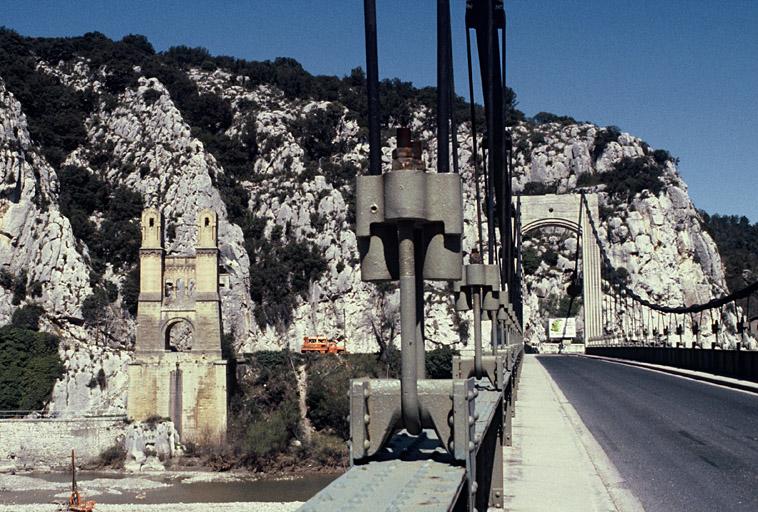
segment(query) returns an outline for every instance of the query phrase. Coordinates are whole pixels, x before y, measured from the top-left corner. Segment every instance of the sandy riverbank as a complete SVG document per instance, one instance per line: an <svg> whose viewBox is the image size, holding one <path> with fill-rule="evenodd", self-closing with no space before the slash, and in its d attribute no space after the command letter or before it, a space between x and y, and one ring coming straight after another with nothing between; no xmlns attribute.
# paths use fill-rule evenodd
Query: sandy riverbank
<svg viewBox="0 0 758 512"><path fill-rule="evenodd" d="M241 511L286 512L297 509L301 504L331 482L338 475L324 475L318 474L281 479L271 479L256 477L248 473L171 472L148 474L130 474L111 472L90 472L84 471L77 474L78 486L85 499L97 501L97 511L136 511L177 512L222 509L226 511ZM28 473L24 474L0 474L0 512L34 511L51 512L59 510L55 504L67 501L71 488L70 474L62 473Z"/></svg>
<svg viewBox="0 0 758 512"><path fill-rule="evenodd" d="M141 512L206 512L210 510L222 510L226 512L288 512L295 511L303 503L297 502L282 503L260 502L243 503L237 502L235 503L183 503L150 505L138 504L130 504L112 505L100 504L96 506L96 512L133 512L137 510ZM5 505L0 504L0 512L57 512L61 509L56 505L50 504Z"/></svg>

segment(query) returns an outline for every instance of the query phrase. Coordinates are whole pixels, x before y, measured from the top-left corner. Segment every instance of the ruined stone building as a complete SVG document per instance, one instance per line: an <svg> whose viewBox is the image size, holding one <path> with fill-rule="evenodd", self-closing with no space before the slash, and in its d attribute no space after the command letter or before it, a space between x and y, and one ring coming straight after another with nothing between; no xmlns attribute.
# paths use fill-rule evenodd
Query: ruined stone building
<svg viewBox="0 0 758 512"><path fill-rule="evenodd" d="M162 217L157 208L144 209L141 219L142 242L140 252L140 289L137 318L137 331L134 357L129 366L127 413L130 419L141 421L155 415L172 419L183 440L212 441L223 439L227 423L227 367L221 352L221 325L216 212L206 209L199 212L197 224L197 242L194 255L166 256L163 245Z"/></svg>

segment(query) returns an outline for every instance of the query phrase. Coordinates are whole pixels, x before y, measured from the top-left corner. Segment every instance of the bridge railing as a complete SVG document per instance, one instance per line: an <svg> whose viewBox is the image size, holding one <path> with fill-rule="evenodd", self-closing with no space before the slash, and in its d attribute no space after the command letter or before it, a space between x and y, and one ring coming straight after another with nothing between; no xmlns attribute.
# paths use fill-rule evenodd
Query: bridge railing
<svg viewBox="0 0 758 512"><path fill-rule="evenodd" d="M0 410L0 419L18 419L35 418L39 418L43 417L44 410Z"/></svg>
<svg viewBox="0 0 758 512"><path fill-rule="evenodd" d="M711 349L655 346L645 346L641 344L623 343L608 343L603 345L598 344L587 347L586 351L588 355L600 356L673 367L758 382L758 351L732 350L726 350L715 347Z"/></svg>
<svg viewBox="0 0 758 512"><path fill-rule="evenodd" d="M372 421L384 426L386 420L377 417L397 409L390 401L399 394L400 381L392 379L358 379L351 382L351 468L301 507L302 512L334 512L338 510L377 510L418 511L485 510L490 507L502 508L504 502L503 447L511 444L511 429L523 354L523 343L517 342L497 350L494 356L499 373L481 379L456 377L452 380L419 380L419 396L423 406L428 399L437 401L427 409L432 415L444 410L449 429L444 429L442 420L434 423L434 428L424 428L420 435L411 435L404 429L389 433L379 449L367 456L374 444L374 436L382 432L372 427ZM466 374L466 366L453 367L454 377Z"/></svg>

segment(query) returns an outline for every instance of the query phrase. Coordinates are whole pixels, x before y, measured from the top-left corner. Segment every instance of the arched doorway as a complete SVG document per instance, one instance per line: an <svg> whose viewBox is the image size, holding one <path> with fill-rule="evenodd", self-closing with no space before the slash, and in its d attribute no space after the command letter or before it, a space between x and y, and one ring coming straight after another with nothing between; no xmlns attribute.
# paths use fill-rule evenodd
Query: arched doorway
<svg viewBox="0 0 758 512"><path fill-rule="evenodd" d="M581 251L583 271L582 292L584 311L584 343L602 335L601 255L599 247L592 232L589 215L598 220L598 200L596 194L585 194L589 211L584 207L581 194L550 194L539 196L519 196L521 215L521 236L539 228L552 226L565 228L578 234L581 238Z"/></svg>
<svg viewBox="0 0 758 512"><path fill-rule="evenodd" d="M194 330L192 325L187 319L177 319L168 323L165 330L165 349L174 352L188 352L192 350L194 338Z"/></svg>

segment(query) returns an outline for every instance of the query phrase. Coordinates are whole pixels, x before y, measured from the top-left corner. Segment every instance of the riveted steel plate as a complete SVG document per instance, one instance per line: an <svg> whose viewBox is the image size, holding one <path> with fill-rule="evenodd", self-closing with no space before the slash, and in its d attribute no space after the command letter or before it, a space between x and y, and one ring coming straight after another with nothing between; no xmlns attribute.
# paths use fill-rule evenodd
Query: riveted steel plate
<svg viewBox="0 0 758 512"><path fill-rule="evenodd" d="M380 460L375 460L363 465L356 465L298 509L303 512L341 512L365 510L377 512L414 511L427 512L448 511L453 509L466 482L465 467L455 464L452 458L442 447L433 430L427 428L420 437L410 436L401 431L378 456Z"/></svg>

